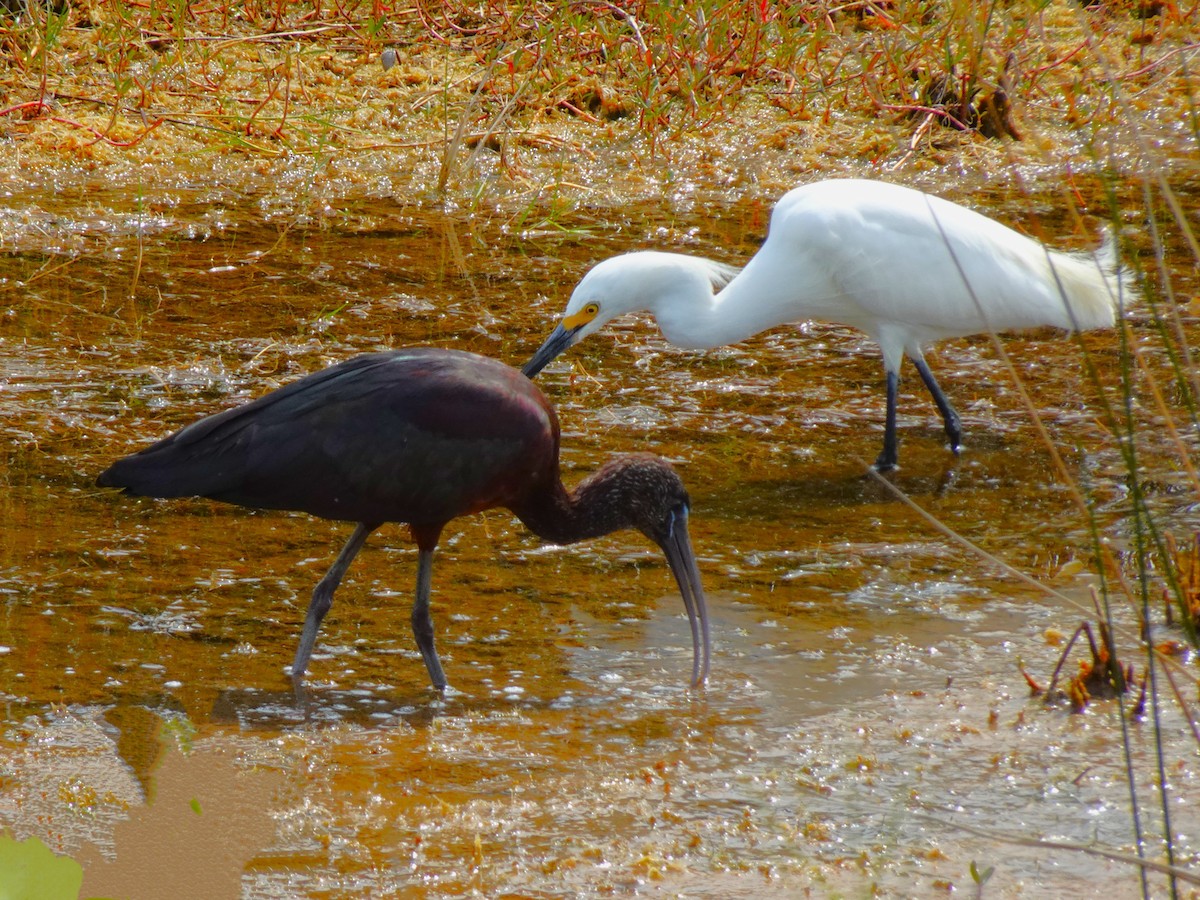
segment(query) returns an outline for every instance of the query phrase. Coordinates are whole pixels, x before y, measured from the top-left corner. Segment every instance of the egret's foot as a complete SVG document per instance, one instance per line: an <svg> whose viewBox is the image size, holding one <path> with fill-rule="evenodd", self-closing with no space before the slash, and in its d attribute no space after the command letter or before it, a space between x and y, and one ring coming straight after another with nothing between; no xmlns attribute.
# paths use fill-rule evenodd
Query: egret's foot
<svg viewBox="0 0 1200 900"><path fill-rule="evenodd" d="M947 436L950 449L954 454L959 455L963 447L961 431L956 428L952 431L947 428Z"/></svg>
<svg viewBox="0 0 1200 900"><path fill-rule="evenodd" d="M881 453L871 468L878 473L885 474L895 471L899 468L897 458L893 456L891 457L885 453Z"/></svg>

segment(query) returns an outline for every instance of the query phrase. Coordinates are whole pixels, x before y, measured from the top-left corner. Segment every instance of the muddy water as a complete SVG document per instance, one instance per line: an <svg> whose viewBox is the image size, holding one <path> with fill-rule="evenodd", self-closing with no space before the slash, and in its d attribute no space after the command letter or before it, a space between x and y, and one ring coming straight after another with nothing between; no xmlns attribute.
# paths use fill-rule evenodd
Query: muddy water
<svg viewBox="0 0 1200 900"><path fill-rule="evenodd" d="M469 215L380 202L338 210L315 228L272 226L253 204L216 209L179 198L157 210L94 193L12 205L1 224L0 425L5 433L0 630L0 822L17 838L35 836L84 865L84 896L175 897L184 883L205 897L541 896L648 893L706 896L928 894L975 889L969 867L993 868L988 896L1138 895L1133 866L1004 840L1039 837L1134 852L1117 703L1097 703L1082 717L1031 700L1016 663L1046 679L1060 651L1043 634L1092 617L1089 527L1055 469L1005 366L985 339L946 343L930 359L964 418L967 448L957 459L944 448L936 412L913 378L901 394L901 470L891 481L939 521L1057 593L1027 586L937 530L865 472L882 439L883 380L876 349L849 329L789 327L713 354L670 349L643 320L624 322L575 349L539 379L563 418L565 476L573 481L615 451L649 449L674 459L694 495L693 533L713 613L716 654L709 688L689 692L690 642L681 604L657 551L633 533L570 549L541 547L502 511L451 524L434 572L434 617L453 695L434 697L407 625L416 554L402 527L383 528L355 563L320 634L307 703L297 703L285 678L309 594L350 529L300 515L252 513L203 501L133 501L91 487L107 462L197 418L358 352L415 344L471 349L520 365L535 348L590 260L649 243L740 261L753 252L770 206L759 198L725 205L717 222L689 207L587 212L523 233L508 215ZM1131 535L1127 476L1075 343L1042 333L1004 341L1070 473L1090 493L1102 537L1126 560ZM1148 397L1139 397L1141 463L1157 515L1181 539L1200 529L1200 511ZM1162 710L1173 797L1197 796L1197 756L1177 709ZM1157 829L1150 727L1131 728L1138 797ZM1099 333L1084 343L1107 383L1115 383L1116 337ZM1197 854L1195 805L1172 802L1185 862ZM1134 338L1162 357L1146 314L1134 314ZM1116 618L1132 635L1134 615L1119 601ZM1025 224L1020 206L996 214Z"/></svg>

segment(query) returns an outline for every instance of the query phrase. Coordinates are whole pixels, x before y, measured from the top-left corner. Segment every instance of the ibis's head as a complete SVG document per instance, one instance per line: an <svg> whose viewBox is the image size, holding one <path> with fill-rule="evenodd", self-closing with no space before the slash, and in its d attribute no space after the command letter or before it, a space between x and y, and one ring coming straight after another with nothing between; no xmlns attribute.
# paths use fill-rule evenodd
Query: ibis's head
<svg viewBox="0 0 1200 900"><path fill-rule="evenodd" d="M590 517L588 531L597 535L628 527L636 528L661 548L678 585L692 633L693 647L692 684L702 685L708 676L711 651L711 637L705 596L688 529L690 500L683 482L668 462L652 454L636 453L614 458L577 485L572 494L572 506L585 517Z"/></svg>

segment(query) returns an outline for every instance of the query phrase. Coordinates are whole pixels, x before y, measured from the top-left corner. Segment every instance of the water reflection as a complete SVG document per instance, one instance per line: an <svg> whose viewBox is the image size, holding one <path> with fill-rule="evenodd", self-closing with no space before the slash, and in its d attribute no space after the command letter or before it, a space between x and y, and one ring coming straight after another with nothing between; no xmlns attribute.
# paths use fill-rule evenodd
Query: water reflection
<svg viewBox="0 0 1200 900"><path fill-rule="evenodd" d="M863 473L878 442L883 367L843 329L785 328L714 355L673 351L637 321L583 346L542 378L562 417L568 483L616 451L649 450L674 458L694 497L693 536L713 609L716 651L711 688L699 695L683 689L689 635L668 572L637 534L618 535L576 549L541 548L502 512L451 525L439 553L433 612L456 696L444 701L429 691L407 620L415 554L403 529L385 529L354 566L321 632L308 705L297 703L284 676L312 586L347 535L346 526L291 515L248 513L198 501L128 503L90 486L108 461L198 418L358 352L414 344L458 347L522 363L579 273L599 254L630 248L661 225L656 211L626 210L611 230L596 212L578 214L592 238L508 235L504 224L380 201L313 230L256 225L253 210L179 206L136 223L97 200L92 213L5 212L0 277L10 311L0 322L0 422L8 442L0 504L0 689L8 728L0 742L0 821L19 836L35 834L87 863L90 892L126 891L108 866L154 857L175 885L185 876L214 896L375 895L389 891L579 893L649 891L748 897L763 889L930 891L939 879L967 886L971 860L995 861L1002 892L1119 890L1136 883L1129 868L973 837L935 819L1128 847L1127 796L1111 704L1074 719L1028 700L1015 660L1047 673L1059 652L1040 636L1051 626L1069 631L1088 609L1089 531L986 342L950 342L930 361L965 418L966 448L959 459L947 452L936 412L913 382L903 384L899 486L940 520L1010 563L1067 592L1079 607L1034 593L934 530ZM1068 465L1095 502L1102 531L1120 551L1130 535L1127 476L1071 342L1036 334L1006 340ZM1173 441L1149 428L1141 450L1153 507L1183 537L1200 523ZM731 203L719 219L676 223L682 246L730 260L749 255L769 203ZM178 844L154 842L155 829L201 838L232 807L242 847L197 854L211 874L193 871ZM1086 346L1106 373L1116 365L1113 335L1094 334ZM1177 791L1195 786L1187 757L1171 773ZM1186 726L1168 711L1165 730L1184 742ZM1176 829L1195 833L1186 808Z"/></svg>

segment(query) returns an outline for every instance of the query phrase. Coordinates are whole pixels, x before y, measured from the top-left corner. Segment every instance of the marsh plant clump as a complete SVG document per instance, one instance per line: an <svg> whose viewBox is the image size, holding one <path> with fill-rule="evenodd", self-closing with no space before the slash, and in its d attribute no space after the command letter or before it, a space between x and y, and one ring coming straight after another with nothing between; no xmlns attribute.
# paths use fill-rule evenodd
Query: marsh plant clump
<svg viewBox="0 0 1200 900"><path fill-rule="evenodd" d="M1163 588L1163 610L1166 621L1170 624L1178 623L1185 633L1196 643L1196 635L1200 630L1200 535L1195 535L1184 547L1179 547L1173 535L1168 533L1166 537L1167 548L1171 564L1168 570L1173 576L1172 583Z"/></svg>

